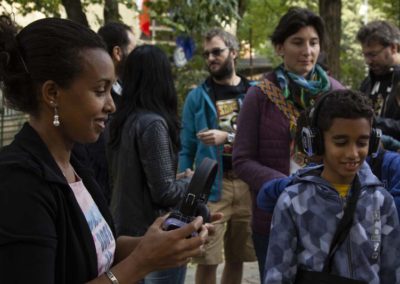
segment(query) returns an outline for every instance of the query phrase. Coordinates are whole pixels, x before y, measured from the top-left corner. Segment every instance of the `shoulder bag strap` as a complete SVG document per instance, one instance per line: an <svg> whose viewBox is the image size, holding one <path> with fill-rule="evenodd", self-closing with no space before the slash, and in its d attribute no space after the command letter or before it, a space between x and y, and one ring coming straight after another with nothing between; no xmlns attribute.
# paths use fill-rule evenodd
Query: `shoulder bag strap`
<svg viewBox="0 0 400 284"><path fill-rule="evenodd" d="M257 84L258 88L259 87L272 103L274 103L283 114L287 117L290 122L290 124L296 126L297 124L297 119L300 113L299 112L294 105L287 101L283 95L281 89L279 88L273 83L267 79L264 79Z"/></svg>
<svg viewBox="0 0 400 284"><path fill-rule="evenodd" d="M330 272L331 268L331 264L335 253L340 246L346 238L352 226L354 214L361 190L361 186L360 184L359 177L356 175L353 182L351 194L346 207L342 218L339 223L334 236L332 242L330 246L330 250L328 256L325 261L323 271L326 272Z"/></svg>

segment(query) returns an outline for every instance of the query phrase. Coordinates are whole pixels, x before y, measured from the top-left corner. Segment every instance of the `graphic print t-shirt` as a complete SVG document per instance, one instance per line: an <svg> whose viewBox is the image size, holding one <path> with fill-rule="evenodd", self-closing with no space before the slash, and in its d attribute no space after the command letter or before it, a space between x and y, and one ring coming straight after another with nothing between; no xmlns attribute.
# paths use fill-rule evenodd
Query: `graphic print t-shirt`
<svg viewBox="0 0 400 284"><path fill-rule="evenodd" d="M212 81L212 93L213 91L219 122L218 120L220 130L236 133L236 128L239 111L243 102L244 96L247 90L247 86L243 79L242 79L238 85L234 86L220 85ZM228 143L224 144L223 159L223 167L225 171L232 169L232 144Z"/></svg>
<svg viewBox="0 0 400 284"><path fill-rule="evenodd" d="M384 116L388 96L391 92L393 87L392 85L393 77L393 71L386 74L379 76L373 76L371 79L371 91L369 95L370 99L372 100L372 104L374 109L375 115L380 116Z"/></svg>
<svg viewBox="0 0 400 284"><path fill-rule="evenodd" d="M116 243L111 230L98 208L93 199L81 180L70 184L69 184L82 211L90 228L94 242L96 250L98 266L98 275L105 273L112 265L114 258Z"/></svg>

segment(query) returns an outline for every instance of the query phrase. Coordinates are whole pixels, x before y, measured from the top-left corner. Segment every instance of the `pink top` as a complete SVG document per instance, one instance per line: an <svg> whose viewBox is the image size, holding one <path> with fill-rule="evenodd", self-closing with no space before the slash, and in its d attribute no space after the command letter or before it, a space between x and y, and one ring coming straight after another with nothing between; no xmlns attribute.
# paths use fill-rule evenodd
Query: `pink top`
<svg viewBox="0 0 400 284"><path fill-rule="evenodd" d="M114 258L116 244L111 230L98 208L90 194L79 177L77 177L79 181L69 184L82 211L85 217L91 231L96 249L98 266L98 275L100 275L107 271L112 265Z"/></svg>

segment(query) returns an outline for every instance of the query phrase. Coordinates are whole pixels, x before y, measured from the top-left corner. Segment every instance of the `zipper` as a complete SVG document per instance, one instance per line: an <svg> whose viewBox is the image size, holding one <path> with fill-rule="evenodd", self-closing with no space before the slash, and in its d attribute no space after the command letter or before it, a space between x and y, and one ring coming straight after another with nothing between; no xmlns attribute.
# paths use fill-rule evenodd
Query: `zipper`
<svg viewBox="0 0 400 284"><path fill-rule="evenodd" d="M347 243L347 250L348 264L349 268L350 278L354 278L353 273L352 261L350 260L352 259L351 256L350 235L350 231L349 233Z"/></svg>
<svg viewBox="0 0 400 284"><path fill-rule="evenodd" d="M351 245L350 237L350 233L351 229L350 228L346 242L347 254L348 266L350 278L353 278L353 270L352 263L351 258L352 260L351 253L351 248L350 243ZM339 197L342 205L342 206L343 213L347 205L347 197Z"/></svg>

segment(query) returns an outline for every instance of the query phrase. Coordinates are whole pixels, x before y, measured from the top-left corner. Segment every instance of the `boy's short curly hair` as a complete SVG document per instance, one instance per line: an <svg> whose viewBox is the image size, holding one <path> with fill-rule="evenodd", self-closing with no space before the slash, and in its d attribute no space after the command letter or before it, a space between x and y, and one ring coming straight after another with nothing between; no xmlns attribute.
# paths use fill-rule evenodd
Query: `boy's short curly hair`
<svg viewBox="0 0 400 284"><path fill-rule="evenodd" d="M360 92L351 90L335 90L325 95L324 101L318 107L318 109L314 115L318 116L313 118L313 121L316 121L316 126L323 132L329 130L332 125L334 119L337 118L353 119L364 118L372 122L374 114L372 107L369 100L365 95Z"/></svg>

